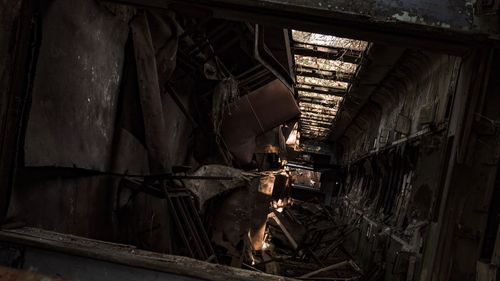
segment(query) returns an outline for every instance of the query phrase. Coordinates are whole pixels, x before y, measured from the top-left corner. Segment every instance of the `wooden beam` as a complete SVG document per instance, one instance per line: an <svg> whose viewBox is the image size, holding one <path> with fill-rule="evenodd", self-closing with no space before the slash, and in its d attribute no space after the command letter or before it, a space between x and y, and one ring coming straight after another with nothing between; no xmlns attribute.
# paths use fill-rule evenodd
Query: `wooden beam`
<svg viewBox="0 0 500 281"><path fill-rule="evenodd" d="M350 1L329 0L327 6L324 2L320 7L315 1L281 0L170 0L105 0L114 2L153 8L176 9L181 11L202 13L212 17L243 22L250 22L285 26L291 29L303 30L385 44L396 44L416 48L423 48L431 50L448 52L460 55L466 53L467 48L486 44L493 45L496 40L490 38L497 38L498 30L491 30L491 25L485 24L480 17L475 18L469 13L464 13L463 3L459 1L453 3L430 1L421 1L416 7L413 1L402 2L396 8L392 2L385 0L374 6L358 0L354 4ZM412 9L412 15L401 20L395 21L393 16L403 13ZM424 19L414 23L415 17ZM489 32L494 36L487 36Z"/></svg>
<svg viewBox="0 0 500 281"><path fill-rule="evenodd" d="M299 84L296 88L297 91L302 91L316 93L327 95L340 97L344 97L346 93L346 91L341 91L321 90L306 88L302 87L301 88Z"/></svg>
<svg viewBox="0 0 500 281"><path fill-rule="evenodd" d="M330 129L329 128L313 126L309 125L301 125L301 128L303 128L313 131L324 132L328 132Z"/></svg>
<svg viewBox="0 0 500 281"><path fill-rule="evenodd" d="M327 129L331 129L331 126L328 124L322 124L306 122L301 122L301 126L307 126L321 128Z"/></svg>
<svg viewBox="0 0 500 281"><path fill-rule="evenodd" d="M301 118L300 121L313 122L322 122L327 124L331 124L333 120L332 119L322 120L317 120L320 118L316 119L306 118Z"/></svg>
<svg viewBox="0 0 500 281"><path fill-rule="evenodd" d="M272 280L276 281L291 280L288 278L235 268L218 264L214 264L186 257L170 255L142 250L132 246L112 243L70 235L33 228L24 227L12 230L6 230L4 229L0 231L0 241L20 247L27 251L32 248L39 249L51 252L61 253L83 259L89 259L127 266L132 271L137 268L169 273L193 279L224 281L229 280L249 281L254 280ZM109 279L113 280L118 279L111 276Z"/></svg>
<svg viewBox="0 0 500 281"><path fill-rule="evenodd" d="M358 51L351 50L320 45L309 44L307 43L295 42L292 48L294 54L299 55L319 58L331 60L337 60L350 63L358 64L361 60L361 53Z"/></svg>
<svg viewBox="0 0 500 281"><path fill-rule="evenodd" d="M299 102L303 102L313 104L332 107L337 107L337 102L334 102L330 100L321 99L317 98L306 97L302 96L299 95Z"/></svg>
<svg viewBox="0 0 500 281"><path fill-rule="evenodd" d="M348 90L347 89L331 86L317 84L307 83L303 83L297 82L297 86L303 88L307 88L323 90L325 89L331 91L338 91L342 93L344 93Z"/></svg>
<svg viewBox="0 0 500 281"><path fill-rule="evenodd" d="M299 119L304 120L318 121L325 122L332 123L332 122L334 118L322 118L310 116L301 116L301 118Z"/></svg>
<svg viewBox="0 0 500 281"><path fill-rule="evenodd" d="M330 112L320 112L306 111L306 113L312 113L312 114L305 116L307 115L302 115L302 117L309 117L324 118L329 120L333 120L335 116L334 114L330 115ZM303 112L307 109L301 108L302 112L305 113Z"/></svg>
<svg viewBox="0 0 500 281"><path fill-rule="evenodd" d="M299 106L303 106L309 108L313 110L325 110L329 112L337 112L337 110L335 106L330 104L331 105L326 104L320 105L322 104L313 103L305 101L301 101L303 102L299 102Z"/></svg>
<svg viewBox="0 0 500 281"><path fill-rule="evenodd" d="M346 76L342 76L334 74L325 75L321 72L315 71L311 71L309 72L303 72L297 73L296 71L296 75L299 76L314 78L329 80L350 83L352 80L352 75Z"/></svg>

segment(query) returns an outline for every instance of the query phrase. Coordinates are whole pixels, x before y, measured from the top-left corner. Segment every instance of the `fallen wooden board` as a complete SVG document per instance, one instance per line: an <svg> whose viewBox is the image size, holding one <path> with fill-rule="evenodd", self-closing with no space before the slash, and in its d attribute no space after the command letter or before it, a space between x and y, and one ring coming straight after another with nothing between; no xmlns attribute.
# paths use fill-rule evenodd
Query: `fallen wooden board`
<svg viewBox="0 0 500 281"><path fill-rule="evenodd" d="M157 271L170 273L182 276L188 276L202 279L219 281L236 280L246 281L257 280L285 281L294 279L235 268L216 264L212 264L186 257L169 255L141 250L131 246L89 239L81 237L25 227L13 230L0 230L0 241L23 246L53 251L79 257L83 257L118 264Z"/></svg>

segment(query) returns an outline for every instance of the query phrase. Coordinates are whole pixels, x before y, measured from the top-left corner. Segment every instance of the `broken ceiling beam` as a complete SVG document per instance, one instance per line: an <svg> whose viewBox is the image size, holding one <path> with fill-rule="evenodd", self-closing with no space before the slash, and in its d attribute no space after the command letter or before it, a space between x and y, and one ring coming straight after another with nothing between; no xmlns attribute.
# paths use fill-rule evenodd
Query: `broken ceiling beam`
<svg viewBox="0 0 500 281"><path fill-rule="evenodd" d="M301 120L310 121L316 121L332 123L332 121L335 119L332 117L326 118L322 118L314 116L303 116L302 115Z"/></svg>
<svg viewBox="0 0 500 281"><path fill-rule="evenodd" d="M471 1L400 1L396 2L385 0L375 2L330 0L326 1L282 0L168 0L164 1L154 0L107 0L114 2L123 3L147 7L170 9L174 6L190 11L201 11L216 18L221 18L243 22L247 21L266 24L272 23L278 26L286 26L293 29L312 30L317 32L387 44L402 44L412 47L421 47L450 52L461 53L467 48L482 43L491 44L500 32L498 27L487 23L490 19L483 15L475 15L471 10ZM498 15L490 16L495 21Z"/></svg>
<svg viewBox="0 0 500 281"><path fill-rule="evenodd" d="M317 130L329 130L329 127L323 127L315 125L308 124L304 123L301 123L300 126L302 128L311 128Z"/></svg>
<svg viewBox="0 0 500 281"><path fill-rule="evenodd" d="M306 117L303 119L302 117L300 121L313 122L322 122L330 124L334 123L333 122L334 118L326 119L321 119L317 118L315 119L311 119L311 117ZM312 118L314 118L313 116Z"/></svg>
<svg viewBox="0 0 500 281"><path fill-rule="evenodd" d="M304 97L299 95L299 103L305 102L306 103L315 104L313 105L327 106L332 107L332 108L337 106L337 103L333 101L317 98Z"/></svg>
<svg viewBox="0 0 500 281"><path fill-rule="evenodd" d="M331 47L322 45L317 45L308 43L294 42L292 49L295 55L300 55L321 58L331 60L338 60L343 62L347 62L357 64L360 62L362 53L358 51L340 48Z"/></svg>
<svg viewBox="0 0 500 281"><path fill-rule="evenodd" d="M318 68L297 64L295 67L295 72L297 76L303 76L308 77L325 79L338 81L343 82L351 82L352 78L353 78L353 74L339 71L336 71Z"/></svg>
<svg viewBox="0 0 500 281"><path fill-rule="evenodd" d="M298 93L300 96L313 98L319 98L323 100L327 100L331 101L338 102L342 100L342 97L335 96L329 95L320 94L311 92L303 91L298 91Z"/></svg>
<svg viewBox="0 0 500 281"><path fill-rule="evenodd" d="M301 123L301 128L307 129L311 128L316 131L323 133L325 132L329 132L330 128L330 126L324 126L311 124Z"/></svg>
<svg viewBox="0 0 500 281"><path fill-rule="evenodd" d="M314 89L321 90L336 92L343 94L345 93L347 89L339 87L331 86L326 85L326 83L322 84L316 83L317 84L312 83L302 82L297 82L297 87L304 88Z"/></svg>
<svg viewBox="0 0 500 281"><path fill-rule="evenodd" d="M307 139L308 140L323 139L327 137L329 135L327 134L305 134L300 137L305 140Z"/></svg>
<svg viewBox="0 0 500 281"><path fill-rule="evenodd" d="M305 130L302 135L301 138L303 137L311 139L313 139L312 136L316 136L320 137L327 136L328 134L328 132L320 132L308 130Z"/></svg>
<svg viewBox="0 0 500 281"><path fill-rule="evenodd" d="M322 118L323 117L329 117L333 119L335 116L335 114L327 114L319 113L312 111L302 111L301 117L302 116L309 116Z"/></svg>
<svg viewBox="0 0 500 281"><path fill-rule="evenodd" d="M331 123L333 120L333 118L322 118L307 116L303 116L302 115L301 120L308 121L318 121Z"/></svg>
<svg viewBox="0 0 500 281"><path fill-rule="evenodd" d="M354 76L353 73L346 72L342 71L332 70L319 67L313 67L298 63L297 63L294 68L295 71L297 75L307 76L305 74L309 73L313 73L317 74L320 78L329 77L329 76L343 78L341 77L347 78L351 78Z"/></svg>
<svg viewBox="0 0 500 281"><path fill-rule="evenodd" d="M326 124L330 124L332 123L332 119L322 119L316 118L318 119L305 118L301 118L300 122L301 121L306 122L316 122Z"/></svg>
<svg viewBox="0 0 500 281"><path fill-rule="evenodd" d="M327 122L313 121L305 120L301 120L301 125L317 126L318 127L329 128L331 127L331 123Z"/></svg>
<svg viewBox="0 0 500 281"><path fill-rule="evenodd" d="M298 278L308 278L318 274L324 272L339 268L350 264L350 261L343 261L338 263L319 269L301 276Z"/></svg>
<svg viewBox="0 0 500 281"><path fill-rule="evenodd" d="M308 120L304 119L304 120L306 123L309 122L316 122L313 120ZM327 122L329 121L323 121L326 122L329 124L332 124L333 121Z"/></svg>
<svg viewBox="0 0 500 281"><path fill-rule="evenodd" d="M313 128L318 128L318 130L314 130L314 132L321 134L325 134L329 133L329 128L323 127L315 127ZM304 127L302 128L309 128L305 126L305 125L301 125Z"/></svg>
<svg viewBox="0 0 500 281"><path fill-rule="evenodd" d="M324 110L328 112L334 112L334 114L337 110L337 109L335 105L330 105L320 104L303 101L298 105L314 110Z"/></svg>
<svg viewBox="0 0 500 281"><path fill-rule="evenodd" d="M329 131L329 128L319 127L312 126L306 125L301 125L301 129L305 129L312 132L325 133Z"/></svg>
<svg viewBox="0 0 500 281"><path fill-rule="evenodd" d="M328 132L330 129L330 127L327 127L315 125L305 124L301 124L301 128L312 128L316 129L320 132Z"/></svg>
<svg viewBox="0 0 500 281"><path fill-rule="evenodd" d="M282 231L286 237L289 241L293 248L296 249L298 248L298 244L297 243L291 234L286 228L281 221L276 215L273 211L269 214L269 218L271 218L275 221Z"/></svg>
<svg viewBox="0 0 500 281"><path fill-rule="evenodd" d="M299 91L303 91L321 94L327 95L340 97L344 97L346 93L345 89L341 91L337 90L321 90L313 88L313 89L305 87L301 87L300 85L297 85L296 90Z"/></svg>
<svg viewBox="0 0 500 281"><path fill-rule="evenodd" d="M302 76L301 77L300 75L296 77L296 83L312 87L318 86L332 88L338 90L345 90L348 88L349 84L350 83L320 78L314 78Z"/></svg>
<svg viewBox="0 0 500 281"><path fill-rule="evenodd" d="M315 113L320 114L335 115L336 113L336 111L335 110L331 110L327 108L318 108L302 105L300 105L300 109L303 111Z"/></svg>
<svg viewBox="0 0 500 281"><path fill-rule="evenodd" d="M327 111L313 111L307 108L303 108L303 107L301 108L302 112L310 113L314 113L324 115L328 115L328 120L333 120L335 115L334 116L335 112ZM303 117L307 118L311 116L304 115ZM313 117L319 117L317 116L312 116Z"/></svg>
<svg viewBox="0 0 500 281"><path fill-rule="evenodd" d="M325 135L326 137L327 133L328 132L321 132L315 131L308 129L304 129L303 132L303 136L309 135L310 136L321 136Z"/></svg>

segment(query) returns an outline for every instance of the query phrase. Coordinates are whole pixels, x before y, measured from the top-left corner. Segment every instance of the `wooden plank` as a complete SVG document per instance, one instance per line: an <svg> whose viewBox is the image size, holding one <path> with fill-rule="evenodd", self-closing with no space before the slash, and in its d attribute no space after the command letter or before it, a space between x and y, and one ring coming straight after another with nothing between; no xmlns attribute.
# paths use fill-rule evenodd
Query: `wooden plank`
<svg viewBox="0 0 500 281"><path fill-rule="evenodd" d="M301 96L299 94L299 102L304 102L314 104L316 105L320 105L332 107L333 106L337 106L337 102L335 101L318 98L314 98Z"/></svg>
<svg viewBox="0 0 500 281"><path fill-rule="evenodd" d="M30 228L25 227L13 230L0 230L0 241L20 245L26 247L30 247L98 260L139 268L147 269L209 280L221 281L234 280L244 281L261 280L282 281L294 279L239 269L221 265L212 264L186 257L162 254L138 249L132 246L101 241L70 235L47 231L42 229Z"/></svg>
<svg viewBox="0 0 500 281"><path fill-rule="evenodd" d="M346 91L331 91L333 90L328 91L315 89L311 89L303 87L298 86L296 89L298 91L302 91L316 93L327 95L335 96L340 97L344 97L346 93Z"/></svg>
<svg viewBox="0 0 500 281"><path fill-rule="evenodd" d="M358 64L361 60L361 53L357 51L345 49L330 47L327 46L310 44L295 42L292 48L294 54L299 55L312 57L316 57L324 59L333 60L337 60L350 63Z"/></svg>
<svg viewBox="0 0 500 281"><path fill-rule="evenodd" d="M318 274L324 272L342 267L349 264L349 261L343 261L338 263L319 269L301 276L298 278L308 278Z"/></svg>
<svg viewBox="0 0 500 281"><path fill-rule="evenodd" d="M324 79L334 81L345 82L349 83L352 82L352 76L336 76L335 74L331 75L324 75L320 73L322 72L301 72L296 74L298 76L299 76Z"/></svg>

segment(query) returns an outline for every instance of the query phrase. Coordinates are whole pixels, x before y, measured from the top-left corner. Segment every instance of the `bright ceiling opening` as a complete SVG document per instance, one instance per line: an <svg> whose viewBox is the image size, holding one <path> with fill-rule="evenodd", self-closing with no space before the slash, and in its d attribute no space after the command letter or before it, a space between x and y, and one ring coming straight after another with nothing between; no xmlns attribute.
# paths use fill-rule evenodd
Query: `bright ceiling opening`
<svg viewBox="0 0 500 281"><path fill-rule="evenodd" d="M332 124L344 98L348 93L351 85L363 61L363 57L369 45L369 42L322 34L292 30L292 50L294 58L296 81L296 93L301 111L300 126L300 133L301 139L322 140L326 139L331 131Z"/></svg>

